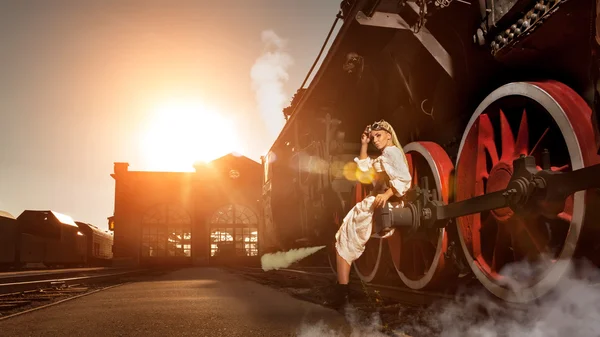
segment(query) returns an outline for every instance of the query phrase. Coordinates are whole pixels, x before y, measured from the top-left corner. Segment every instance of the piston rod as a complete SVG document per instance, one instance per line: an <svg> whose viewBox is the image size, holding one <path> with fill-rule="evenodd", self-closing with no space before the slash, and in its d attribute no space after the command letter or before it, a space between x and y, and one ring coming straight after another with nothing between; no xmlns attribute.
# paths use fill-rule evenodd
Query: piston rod
<svg viewBox="0 0 600 337"><path fill-rule="evenodd" d="M528 209L548 210L546 205L564 202L567 197L576 192L593 188L600 188L600 164L590 166L569 172L558 172L547 170L537 170L534 157L529 156L523 156L513 161L514 173L505 189L446 205L431 198L431 193L427 190L421 190L417 187L416 193L409 193L418 196L412 200L405 202L405 207L395 208L386 207L374 210L374 233L384 234L394 228L408 228L417 229L423 225L429 228L444 228L447 224L447 220L454 218L505 207L510 207L513 211L518 212ZM563 209L559 207L549 211L559 212Z"/></svg>

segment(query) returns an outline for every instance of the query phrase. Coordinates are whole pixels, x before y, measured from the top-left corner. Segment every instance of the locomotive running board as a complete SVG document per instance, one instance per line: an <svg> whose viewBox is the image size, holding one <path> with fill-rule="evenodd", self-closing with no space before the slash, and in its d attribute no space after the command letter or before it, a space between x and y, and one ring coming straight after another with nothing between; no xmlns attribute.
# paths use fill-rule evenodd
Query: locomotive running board
<svg viewBox="0 0 600 337"><path fill-rule="evenodd" d="M439 42L424 25L418 32L413 34L429 52L450 77L453 78L453 73L452 60L449 54ZM411 27L398 13L376 12L378 11L373 12L372 16L367 16L364 12L359 11L356 16L356 21L361 25L395 29L412 31Z"/></svg>

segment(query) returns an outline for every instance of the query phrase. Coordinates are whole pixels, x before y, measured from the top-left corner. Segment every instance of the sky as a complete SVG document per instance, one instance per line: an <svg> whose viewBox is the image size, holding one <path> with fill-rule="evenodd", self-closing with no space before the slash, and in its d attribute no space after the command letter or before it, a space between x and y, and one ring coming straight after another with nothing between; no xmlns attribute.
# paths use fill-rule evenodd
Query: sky
<svg viewBox="0 0 600 337"><path fill-rule="evenodd" d="M17 216L25 209L49 209L69 215L77 221L88 222L107 230L107 217L113 215L114 197L113 162L128 162L130 171L191 171L194 162L211 160L231 152L237 152L259 162L271 145L284 124L282 110L302 83L322 45L339 9L340 0L310 0L128 1L0 0L0 209Z"/></svg>

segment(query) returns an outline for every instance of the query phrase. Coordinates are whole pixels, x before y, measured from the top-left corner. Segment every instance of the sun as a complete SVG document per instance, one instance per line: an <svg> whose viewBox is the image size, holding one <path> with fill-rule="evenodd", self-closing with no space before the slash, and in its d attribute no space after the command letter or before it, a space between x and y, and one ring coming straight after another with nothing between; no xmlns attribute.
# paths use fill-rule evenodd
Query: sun
<svg viewBox="0 0 600 337"><path fill-rule="evenodd" d="M198 102L171 101L158 105L149 120L148 127L143 135L141 144L148 169L155 171L193 171L193 163L198 162L208 162L231 152L236 152L238 142L233 121L209 106Z"/></svg>

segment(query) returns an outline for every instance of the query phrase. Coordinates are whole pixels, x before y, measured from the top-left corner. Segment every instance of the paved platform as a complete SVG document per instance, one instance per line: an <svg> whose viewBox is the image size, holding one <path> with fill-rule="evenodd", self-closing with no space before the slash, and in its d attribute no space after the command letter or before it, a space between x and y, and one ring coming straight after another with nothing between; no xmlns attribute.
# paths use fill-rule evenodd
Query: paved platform
<svg viewBox="0 0 600 337"><path fill-rule="evenodd" d="M178 270L149 281L127 284L96 293L23 315L0 321L0 335L7 336L295 336L310 329L320 322L325 323L331 330L349 332L345 319L340 313L314 304L296 299L282 292L247 280L217 268L188 268Z"/></svg>

